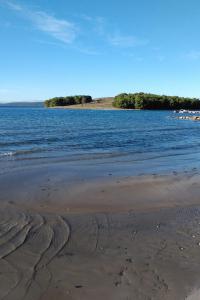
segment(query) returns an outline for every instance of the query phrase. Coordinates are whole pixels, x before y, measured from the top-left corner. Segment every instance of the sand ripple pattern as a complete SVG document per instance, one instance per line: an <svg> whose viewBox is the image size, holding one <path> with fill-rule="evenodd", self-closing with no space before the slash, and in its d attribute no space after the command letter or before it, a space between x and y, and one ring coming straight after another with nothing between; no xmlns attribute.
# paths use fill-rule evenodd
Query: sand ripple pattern
<svg viewBox="0 0 200 300"><path fill-rule="evenodd" d="M132 212L121 214L98 213L94 214L65 215L38 213L27 213L14 208L1 208L0 213L0 300L88 300L93 299L132 300L184 300L190 292L200 273L200 208L181 208L160 210L159 212L139 213Z"/></svg>
<svg viewBox="0 0 200 300"><path fill-rule="evenodd" d="M39 299L42 293L47 289L51 279L51 275L48 269L48 266L53 259L58 255L68 242L70 234L70 228L65 220L60 216L42 216L38 214L32 215L22 213L12 212L6 213L1 213L0 234L0 299L10 300L13 299L19 300L26 299Z"/></svg>

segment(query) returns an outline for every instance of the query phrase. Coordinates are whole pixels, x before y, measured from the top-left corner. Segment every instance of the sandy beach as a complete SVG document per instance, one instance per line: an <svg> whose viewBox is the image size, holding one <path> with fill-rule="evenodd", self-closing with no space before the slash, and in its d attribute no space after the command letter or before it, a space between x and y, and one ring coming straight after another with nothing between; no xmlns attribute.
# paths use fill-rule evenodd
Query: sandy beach
<svg viewBox="0 0 200 300"><path fill-rule="evenodd" d="M66 165L47 165L34 168L24 169L2 174L0 178L1 191L0 196L1 203L0 216L0 299L18 300L25 299L29 300L100 299L135 299L139 300L156 299L184 300L199 299L200 249L200 204L199 200L200 178L197 171L164 175L128 176L121 177L107 173L99 178L92 175L86 175L78 172L69 176Z"/></svg>
<svg viewBox="0 0 200 300"><path fill-rule="evenodd" d="M184 1L144 0L140 1L46 0L0 0L0 37L1 42L0 71L0 300L200 300L200 79L200 59L199 22L200 1Z"/></svg>

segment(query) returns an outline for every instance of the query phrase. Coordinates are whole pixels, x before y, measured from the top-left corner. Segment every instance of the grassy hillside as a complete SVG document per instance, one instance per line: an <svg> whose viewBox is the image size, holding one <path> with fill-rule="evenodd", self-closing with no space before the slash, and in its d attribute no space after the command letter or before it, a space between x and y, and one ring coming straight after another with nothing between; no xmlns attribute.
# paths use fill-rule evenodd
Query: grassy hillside
<svg viewBox="0 0 200 300"><path fill-rule="evenodd" d="M94 99L92 102L83 104L71 105L64 107L66 109L115 109L112 104L114 99L113 97L109 97L105 98L102 98Z"/></svg>

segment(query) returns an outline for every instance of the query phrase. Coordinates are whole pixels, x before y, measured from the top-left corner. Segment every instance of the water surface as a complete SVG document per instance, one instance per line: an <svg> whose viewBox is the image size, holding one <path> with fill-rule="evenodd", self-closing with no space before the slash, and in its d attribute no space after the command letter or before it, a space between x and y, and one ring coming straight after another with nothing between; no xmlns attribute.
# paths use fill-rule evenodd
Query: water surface
<svg viewBox="0 0 200 300"><path fill-rule="evenodd" d="M57 160L77 161L98 159L99 160L111 160L116 164L125 160L130 165L142 172L150 162L155 171L162 167L166 169L173 169L175 166L185 168L190 168L198 167L200 155L200 123L186 120L177 120L174 113L170 111L125 111L73 110L33 108L26 108L2 107L0 110L0 164L9 163L9 166L17 162L34 161L34 164L43 159L49 162Z"/></svg>

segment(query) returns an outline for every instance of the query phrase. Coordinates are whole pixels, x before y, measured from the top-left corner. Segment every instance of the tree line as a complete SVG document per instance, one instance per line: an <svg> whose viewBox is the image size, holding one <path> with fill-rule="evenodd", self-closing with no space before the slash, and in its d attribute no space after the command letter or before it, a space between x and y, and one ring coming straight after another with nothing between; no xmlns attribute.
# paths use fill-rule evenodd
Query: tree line
<svg viewBox="0 0 200 300"><path fill-rule="evenodd" d="M92 102L92 97L87 95L77 95L75 96L57 97L52 98L45 101L44 104L47 107L66 106L78 104L83 104Z"/></svg>
<svg viewBox="0 0 200 300"><path fill-rule="evenodd" d="M196 98L190 98L174 96L159 95L147 93L123 93L114 97L112 105L117 108L126 109L137 109L160 110L176 110L183 109L200 110L200 100ZM88 95L75 95L77 96L55 97L47 100L43 103L47 107L67 106L72 105L89 103L93 101L92 97Z"/></svg>
<svg viewBox="0 0 200 300"><path fill-rule="evenodd" d="M200 108L200 100L196 98L189 98L174 96L159 95L147 93L137 93L131 94L123 93L118 95L114 98L113 105L113 106L117 108L130 109L134 109L163 110L171 110L188 109L199 110Z"/></svg>

